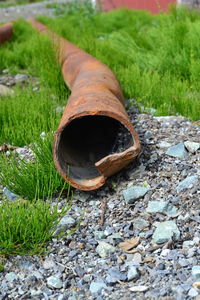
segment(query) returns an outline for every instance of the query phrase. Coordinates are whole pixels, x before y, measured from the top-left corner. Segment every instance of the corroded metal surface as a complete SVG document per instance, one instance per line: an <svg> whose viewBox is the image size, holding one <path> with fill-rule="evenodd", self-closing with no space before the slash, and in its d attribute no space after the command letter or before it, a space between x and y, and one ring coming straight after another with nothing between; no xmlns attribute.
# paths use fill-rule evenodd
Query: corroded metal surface
<svg viewBox="0 0 200 300"><path fill-rule="evenodd" d="M0 44L1 44L9 40L12 35L13 31L13 27L12 23L8 23L4 25L1 25L0 28Z"/></svg>
<svg viewBox="0 0 200 300"><path fill-rule="evenodd" d="M54 162L57 169L64 179L69 182L72 186L82 190L93 190L102 186L108 177L117 172L130 163L140 153L140 144L138 136L129 119L124 107L124 100L119 83L110 69L105 65L93 57L69 42L50 31L47 27L31 18L30 22L40 33L47 34L53 42L58 52L58 56L62 69L62 73L65 81L71 91L71 94L64 112L58 129L55 134L54 153Z"/></svg>

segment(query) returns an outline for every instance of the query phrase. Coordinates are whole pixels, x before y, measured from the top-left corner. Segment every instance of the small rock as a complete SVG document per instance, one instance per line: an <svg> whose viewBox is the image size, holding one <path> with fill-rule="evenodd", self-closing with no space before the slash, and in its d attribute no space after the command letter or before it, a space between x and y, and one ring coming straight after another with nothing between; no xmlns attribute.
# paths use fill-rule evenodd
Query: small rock
<svg viewBox="0 0 200 300"><path fill-rule="evenodd" d="M27 160L25 161L30 162L35 161L36 157L35 153L29 148L26 145L25 147L21 147L17 148L14 152L16 152L19 156L22 159Z"/></svg>
<svg viewBox="0 0 200 300"><path fill-rule="evenodd" d="M13 272L10 272L5 275L5 280L10 281L8 282L13 282L13 281L18 279L18 278L17 274Z"/></svg>
<svg viewBox="0 0 200 300"><path fill-rule="evenodd" d="M66 215L66 216L63 217L60 221L57 226L57 230L55 231L54 235L57 235L61 233L62 232L66 231L67 229L72 227L75 226L76 222L71 216Z"/></svg>
<svg viewBox="0 0 200 300"><path fill-rule="evenodd" d="M101 241L100 240L98 247L97 245L96 251L99 255L100 257L104 258L110 254L110 253L114 253L116 250L116 248L109 244L105 242Z"/></svg>
<svg viewBox="0 0 200 300"><path fill-rule="evenodd" d="M9 96L13 95L14 93L14 91L6 86L0 84L0 97Z"/></svg>
<svg viewBox="0 0 200 300"><path fill-rule="evenodd" d="M157 227L153 235L153 241L158 244L160 244L164 243L173 238L178 239L179 239L180 235L180 232L175 222L173 221L167 221L163 222L158 222L154 225Z"/></svg>
<svg viewBox="0 0 200 300"><path fill-rule="evenodd" d="M137 252L137 254L136 252L133 256L133 261L136 263L141 263L142 262L142 258L141 254Z"/></svg>
<svg viewBox="0 0 200 300"><path fill-rule="evenodd" d="M119 280L121 281L125 281L127 279L127 275L126 274L121 272L116 268L112 267L114 268L110 268L108 272L108 276L106 278L106 282L110 284L112 284L118 282Z"/></svg>
<svg viewBox="0 0 200 300"><path fill-rule="evenodd" d="M138 279L140 275L137 268L135 266L131 266L128 271L127 275L128 281L135 279Z"/></svg>
<svg viewBox="0 0 200 300"><path fill-rule="evenodd" d="M192 276L196 278L196 279L200 279L200 266L196 265L198 266L193 266L192 269Z"/></svg>
<svg viewBox="0 0 200 300"><path fill-rule="evenodd" d="M90 287L90 289L89 287L91 293L93 294L101 292L101 290L107 288L106 284L102 282L91 282Z"/></svg>
<svg viewBox="0 0 200 300"><path fill-rule="evenodd" d="M101 239L105 238L105 236L104 231L96 231L95 230L94 235L96 239Z"/></svg>
<svg viewBox="0 0 200 300"><path fill-rule="evenodd" d="M161 213L169 215L173 215L177 213L177 209L176 207L169 204L168 202L164 201L149 201L148 206L146 210L146 212L151 213Z"/></svg>
<svg viewBox="0 0 200 300"><path fill-rule="evenodd" d="M133 222L133 226L134 230L138 231L142 231L144 229L149 226L149 222L144 219L140 218L136 218Z"/></svg>
<svg viewBox="0 0 200 300"><path fill-rule="evenodd" d="M159 148L167 148L171 147L171 144L165 141L161 141L158 145Z"/></svg>
<svg viewBox="0 0 200 300"><path fill-rule="evenodd" d="M183 159L187 158L188 154L188 153L184 145L184 143L180 143L176 145L169 148L168 149L166 152L166 154L170 156L175 157L182 159Z"/></svg>
<svg viewBox="0 0 200 300"><path fill-rule="evenodd" d="M191 184L193 187L196 183L197 185L198 180L198 176L196 175L192 175L194 176L189 176L184 179L184 180L179 183L176 189L177 189L177 192L180 192L186 189L190 188Z"/></svg>
<svg viewBox="0 0 200 300"><path fill-rule="evenodd" d="M148 290L149 288L149 287L142 285L140 286L134 286L128 289L131 291L134 292L144 292Z"/></svg>
<svg viewBox="0 0 200 300"><path fill-rule="evenodd" d="M50 288L54 288L59 289L63 287L63 285L62 281L58 278L54 276L49 276L51 277L47 278L47 283Z"/></svg>
<svg viewBox="0 0 200 300"><path fill-rule="evenodd" d="M185 142L184 143L184 144L186 148L189 152L194 153L200 148L200 143L193 142L187 141Z"/></svg>
<svg viewBox="0 0 200 300"><path fill-rule="evenodd" d="M192 298L197 296L198 295L198 291L194 288L191 288L188 293L188 296L192 297Z"/></svg>
<svg viewBox="0 0 200 300"><path fill-rule="evenodd" d="M151 130L147 130L144 135L145 138L148 139L153 135L153 132Z"/></svg>
<svg viewBox="0 0 200 300"><path fill-rule="evenodd" d="M3 193L7 198L9 201L15 201L19 196L10 191L7 187L4 187L3 192Z"/></svg>
<svg viewBox="0 0 200 300"><path fill-rule="evenodd" d="M46 269L51 269L55 267L56 266L53 260L47 258L43 263L43 268Z"/></svg>
<svg viewBox="0 0 200 300"><path fill-rule="evenodd" d="M149 188L147 187L138 186L134 186L125 190L123 190L123 194L125 201L127 204L131 204L135 202L134 201L144 196L149 190Z"/></svg>
<svg viewBox="0 0 200 300"><path fill-rule="evenodd" d="M18 84L20 82L24 82L28 80L28 76L24 74L18 74L15 76L15 80Z"/></svg>

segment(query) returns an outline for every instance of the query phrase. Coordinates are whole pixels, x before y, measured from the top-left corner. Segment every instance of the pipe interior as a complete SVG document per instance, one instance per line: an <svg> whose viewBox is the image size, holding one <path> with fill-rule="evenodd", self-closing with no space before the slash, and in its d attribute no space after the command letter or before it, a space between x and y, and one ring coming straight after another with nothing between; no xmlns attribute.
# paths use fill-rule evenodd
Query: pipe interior
<svg viewBox="0 0 200 300"><path fill-rule="evenodd" d="M100 175L95 166L96 162L110 154L122 152L133 145L133 139L131 134L128 129L115 119L105 116L83 116L70 122L62 132L60 136L59 146L58 144L57 154L60 165L64 172L74 179L91 179Z"/></svg>

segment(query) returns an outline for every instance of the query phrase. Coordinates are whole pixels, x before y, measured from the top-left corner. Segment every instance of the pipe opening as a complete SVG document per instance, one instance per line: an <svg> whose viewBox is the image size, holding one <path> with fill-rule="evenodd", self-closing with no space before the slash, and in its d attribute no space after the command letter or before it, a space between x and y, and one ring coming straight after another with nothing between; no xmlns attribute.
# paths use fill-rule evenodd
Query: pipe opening
<svg viewBox="0 0 200 300"><path fill-rule="evenodd" d="M128 129L117 120L106 116L83 116L72 121L65 127L60 136L57 152L59 163L63 171L68 174L68 176L74 179L91 179L100 175L99 171L95 168L95 163L101 159L111 154L122 152L133 145L134 141L132 136Z"/></svg>

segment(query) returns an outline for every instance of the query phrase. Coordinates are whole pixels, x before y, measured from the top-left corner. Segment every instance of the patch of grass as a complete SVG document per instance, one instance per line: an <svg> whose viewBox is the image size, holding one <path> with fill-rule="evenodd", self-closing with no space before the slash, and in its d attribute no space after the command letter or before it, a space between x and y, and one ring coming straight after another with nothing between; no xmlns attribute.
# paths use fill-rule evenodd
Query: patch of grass
<svg viewBox="0 0 200 300"><path fill-rule="evenodd" d="M12 202L4 201L0 206L0 222L1 226L0 243L0 255L26 255L41 254L46 252L46 246L52 237L55 231L57 225L61 218L66 214L69 209L69 206L67 206L60 211L59 211L57 206L51 207L50 203L39 200L34 202L26 201L27 202L21 201ZM1 270L4 265L1 266Z"/></svg>
<svg viewBox="0 0 200 300"><path fill-rule="evenodd" d="M116 74L122 86L125 97L131 99L135 99L139 107L152 108L156 109L156 114L160 115L181 114L194 121L200 119L200 87L199 83L200 67L199 59L200 55L200 16L197 11L173 8L169 14L152 15L146 12L140 11L118 10L107 13L99 13L86 3L82 4L77 2L65 7L61 6L63 15L57 18L40 17L39 20L48 25L51 29L80 47L108 65ZM70 90L64 84L59 65L56 60L56 51L52 46L50 41L45 36L39 36L27 22L21 20L15 23L13 39L0 48L0 63L1 69L7 68L13 74L25 72L32 76L38 77L40 81L40 91L33 91L31 84L26 88L15 87L15 97L6 97L0 100L0 144L7 143L17 146L35 144L39 143L41 151L37 156L37 161L33 164L21 162L22 167L18 168L19 163L14 156L1 156L1 184L8 186L11 190L24 197L35 199L37 197L48 197L59 189L62 183L54 169L52 158L51 147L52 140L41 145L40 133L44 132L48 135L55 131L58 125L61 115L56 113L56 107L65 105Z"/></svg>
<svg viewBox="0 0 200 300"><path fill-rule="evenodd" d="M30 199L44 199L46 198L51 199L55 193L63 189L63 187L67 188L69 186L63 180L56 170L52 161L52 151L53 137L50 133L44 140L40 138L37 143L32 145L32 149L36 156L35 160L30 162L24 159L20 159L14 152L9 155L0 155L0 164L1 166L0 181L2 185L7 187L16 194L22 197Z"/></svg>
<svg viewBox="0 0 200 300"><path fill-rule="evenodd" d="M81 19L79 9L70 14L66 14L58 18L52 19L45 17L38 18L59 34L66 38L108 65L116 74L122 86L126 98L134 98L138 104L147 107L153 107L157 109L157 114L167 115L172 114L181 114L193 120L199 119L200 115L200 87L199 83L200 67L199 61L200 53L200 40L199 36L200 28L200 15L196 10L178 9L172 8L170 14L164 14L152 15L147 12L140 11L118 10L107 13L93 13Z"/></svg>
<svg viewBox="0 0 200 300"><path fill-rule="evenodd" d="M36 161L32 163L24 161L20 161L15 155L0 155L0 163L1 167L0 178L0 183L19 195L26 198L31 199L50 197L63 186L63 180L56 171L53 162L52 155L53 133L56 129L59 123L62 114L56 112L56 107L65 105L69 92L64 84L56 58L56 54L49 40L44 37L38 36L28 23L22 21L15 24L15 33L12 41L0 49L0 64L2 69L8 68L11 73L15 74L19 72L28 72L29 76L35 76L39 77L40 83L40 87L39 91L33 91L32 85L23 88L19 87L15 87L15 95L0 99L0 144L7 143L18 146L30 145L36 155ZM47 135L43 142L40 136L43 131Z"/></svg>

